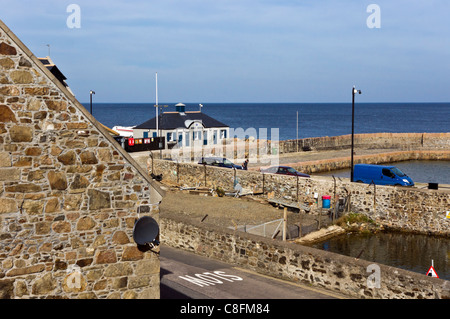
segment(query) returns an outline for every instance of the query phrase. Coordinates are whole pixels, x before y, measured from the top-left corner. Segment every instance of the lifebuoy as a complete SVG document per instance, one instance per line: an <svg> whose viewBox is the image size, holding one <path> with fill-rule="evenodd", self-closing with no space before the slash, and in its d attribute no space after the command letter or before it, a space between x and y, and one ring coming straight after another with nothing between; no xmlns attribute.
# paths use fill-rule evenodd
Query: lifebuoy
<svg viewBox="0 0 450 319"><path fill-rule="evenodd" d="M135 142L134 143L134 138L129 138L128 141L128 145L130 146L134 146Z"/></svg>

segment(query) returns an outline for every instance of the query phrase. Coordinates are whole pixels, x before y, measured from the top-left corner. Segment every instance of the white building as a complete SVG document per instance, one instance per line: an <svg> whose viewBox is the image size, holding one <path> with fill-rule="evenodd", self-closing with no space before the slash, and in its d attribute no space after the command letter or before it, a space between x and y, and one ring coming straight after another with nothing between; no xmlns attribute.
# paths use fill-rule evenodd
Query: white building
<svg viewBox="0 0 450 319"><path fill-rule="evenodd" d="M164 112L158 116L158 133L156 129L157 125L155 117L133 128L133 139L150 138L160 136L165 137L167 142L165 148L167 149L176 144L181 148L204 145L205 146L212 146L222 144L222 140L229 137L229 126L214 119L200 111L185 111L185 105L181 103L176 105L176 112Z"/></svg>

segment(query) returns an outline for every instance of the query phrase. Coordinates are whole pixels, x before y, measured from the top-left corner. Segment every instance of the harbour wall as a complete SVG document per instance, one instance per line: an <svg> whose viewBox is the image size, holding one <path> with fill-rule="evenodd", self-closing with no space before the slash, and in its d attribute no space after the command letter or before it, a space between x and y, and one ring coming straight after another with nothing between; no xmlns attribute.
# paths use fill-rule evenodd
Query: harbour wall
<svg viewBox="0 0 450 319"><path fill-rule="evenodd" d="M273 141L261 139L256 139L251 137L245 140L241 140L236 138L230 138L223 140L223 144L205 146L201 143L194 143L189 147L179 148L176 146L170 150L152 151L151 153L154 159L169 158L182 162L198 161L202 156L223 156L241 163L245 158L249 158L253 161L262 161L267 157L299 152L351 149L351 135L343 135L341 136L307 138L295 140ZM368 134L354 134L354 149L376 150L411 151L409 152L428 151L448 151L450 148L450 133L372 133ZM434 157L430 155L430 159L439 160L443 158ZM415 156L410 153L409 157L413 158ZM448 159L450 155L446 155L444 159ZM427 153L423 153L421 156L426 156Z"/></svg>
<svg viewBox="0 0 450 319"><path fill-rule="evenodd" d="M416 160L425 160L450 161L450 150L406 150L402 151L398 151L363 155L354 155L354 164L364 163L365 164L382 164ZM328 172L336 170L351 168L351 160L350 155L346 157L339 157L319 160L288 163L282 164L285 165L290 166L302 172L309 174L324 172Z"/></svg>
<svg viewBox="0 0 450 319"><path fill-rule="evenodd" d="M228 229L203 224L188 217L174 214L162 213L161 219L161 239L164 244L211 258L238 265L256 272L290 281L319 287L342 293L354 298L401 299L450 299L450 282L416 273L380 264L374 264L367 261L320 250L296 244L274 240Z"/></svg>
<svg viewBox="0 0 450 319"><path fill-rule="evenodd" d="M233 190L237 181L245 192L259 192L276 199L290 202L294 205L303 204L309 205L313 211L321 208L321 196L326 195L332 196L332 204L335 205L338 200L347 200L350 204L350 210L356 213L363 213L379 224L391 229L420 233L450 236L450 219L446 219L446 213L450 208L450 191L443 189L439 190L372 185L352 183L347 179L324 177L298 178L291 176L272 174L263 174L257 171L236 170L188 163L179 163L167 160L148 160L148 171L156 175L162 174L163 181L183 186L192 187L207 187L215 189L219 186L225 190Z"/></svg>
<svg viewBox="0 0 450 319"><path fill-rule="evenodd" d="M450 149L450 133L370 133L366 134L354 134L354 143L355 147L367 149L386 149L409 150L432 149ZM300 151L305 148L319 151L322 150L333 150L351 148L351 135L343 135L341 136L305 138L306 139L279 141L279 149L280 153L290 153Z"/></svg>

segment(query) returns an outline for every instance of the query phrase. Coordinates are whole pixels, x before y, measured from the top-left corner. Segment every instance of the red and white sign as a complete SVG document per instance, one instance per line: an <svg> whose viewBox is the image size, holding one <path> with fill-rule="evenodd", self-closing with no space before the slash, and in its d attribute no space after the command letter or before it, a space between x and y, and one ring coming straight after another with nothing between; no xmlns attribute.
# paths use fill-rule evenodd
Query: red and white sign
<svg viewBox="0 0 450 319"><path fill-rule="evenodd" d="M428 271L426 275L429 276L437 278L439 278L439 277L436 272L434 268L432 267L434 266L431 266Z"/></svg>
<svg viewBox="0 0 450 319"><path fill-rule="evenodd" d="M130 146L134 146L135 142L134 144L134 139L133 138L129 138L128 141L128 145Z"/></svg>

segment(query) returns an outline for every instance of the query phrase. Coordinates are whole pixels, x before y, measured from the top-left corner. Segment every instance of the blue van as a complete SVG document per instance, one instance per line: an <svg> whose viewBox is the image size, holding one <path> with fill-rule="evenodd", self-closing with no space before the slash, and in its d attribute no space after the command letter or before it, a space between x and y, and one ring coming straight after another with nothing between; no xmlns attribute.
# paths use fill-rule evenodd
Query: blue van
<svg viewBox="0 0 450 319"><path fill-rule="evenodd" d="M365 183L369 184L373 182L374 184L381 185L408 186L414 186L412 179L405 174L399 169L394 166L371 165L367 164L356 164L354 167L354 176L353 180L356 182Z"/></svg>

